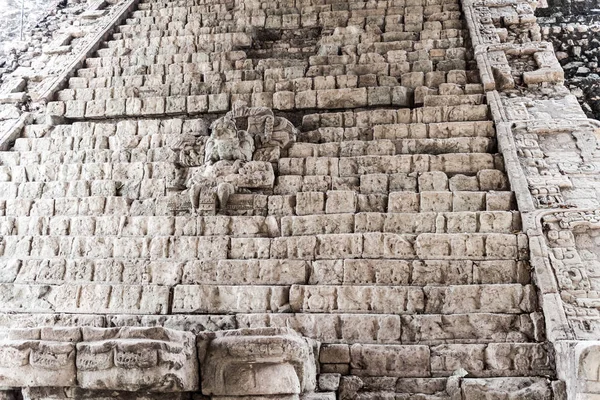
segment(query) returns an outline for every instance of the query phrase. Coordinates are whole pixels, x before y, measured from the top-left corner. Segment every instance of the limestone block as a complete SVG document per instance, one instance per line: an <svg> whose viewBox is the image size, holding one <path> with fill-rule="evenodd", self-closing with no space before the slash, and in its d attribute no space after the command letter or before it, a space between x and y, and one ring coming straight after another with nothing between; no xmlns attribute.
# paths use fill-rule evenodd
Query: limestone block
<svg viewBox="0 0 600 400"><path fill-rule="evenodd" d="M428 346L370 345L353 344L350 349L351 353L351 374L361 376L385 376L408 377L428 377L430 374L430 352Z"/></svg>
<svg viewBox="0 0 600 400"><path fill-rule="evenodd" d="M146 390L152 392L173 392L197 390L199 384L195 340L194 335L188 332L176 331L159 327L149 328L124 327L108 329L94 328L83 328L83 341L77 344L77 380L80 387L97 390L120 390L131 391Z"/></svg>
<svg viewBox="0 0 600 400"><path fill-rule="evenodd" d="M448 190L448 178L446 174L440 171L433 171L429 172L426 172L419 174L418 179L419 191L443 191Z"/></svg>
<svg viewBox="0 0 600 400"><path fill-rule="evenodd" d="M271 244L271 258L284 259L307 260L314 260L317 244L317 238L313 236L300 236L296 237L275 238Z"/></svg>
<svg viewBox="0 0 600 400"><path fill-rule="evenodd" d="M79 332L78 328L61 330L52 333L46 328L44 338L41 334L42 330L35 328L19 329L8 331L0 344L0 385L8 387L27 387L34 386L38 387L61 386L67 387L76 385L75 346L73 342L73 331Z"/></svg>
<svg viewBox="0 0 600 400"><path fill-rule="evenodd" d="M333 285L342 284L343 264L343 260L316 260L311 263L311 270L309 284L314 285L329 284Z"/></svg>
<svg viewBox="0 0 600 400"><path fill-rule="evenodd" d="M533 399L543 399L552 397L552 390L549 385L548 381L544 378L530 377L511 377L509 378L463 379L461 385L462 396L467 399L473 399L492 396L504 397L511 396L519 398L529 397Z"/></svg>
<svg viewBox="0 0 600 400"><path fill-rule="evenodd" d="M229 110L229 94L225 93L218 94L212 94L208 95L208 112L225 112Z"/></svg>
<svg viewBox="0 0 600 400"><path fill-rule="evenodd" d="M354 232L358 233L373 232L382 232L384 224L386 219L386 215L382 213L361 212L354 216Z"/></svg>
<svg viewBox="0 0 600 400"><path fill-rule="evenodd" d="M410 281L411 271L411 262L403 260L344 260L343 273L343 284L367 284L390 285L408 285Z"/></svg>
<svg viewBox="0 0 600 400"><path fill-rule="evenodd" d="M299 312L333 312L338 311L355 313L359 312L366 313L388 313L401 314L419 312L424 309L424 300L422 292L419 288L401 287L391 287L377 286L373 287L363 286L292 286L290 293L290 304L293 310Z"/></svg>
<svg viewBox="0 0 600 400"><path fill-rule="evenodd" d="M388 200L388 212L419 212L420 204L420 197L418 193L410 192L390 192Z"/></svg>
<svg viewBox="0 0 600 400"><path fill-rule="evenodd" d="M476 176L469 176L458 174L452 177L451 177L449 182L450 186L449 186L451 191L477 191L482 190L479 185L479 181Z"/></svg>
<svg viewBox="0 0 600 400"><path fill-rule="evenodd" d="M395 106L404 107L409 107L412 103L413 92L408 87L402 86L396 86L391 89L391 104Z"/></svg>
<svg viewBox="0 0 600 400"><path fill-rule="evenodd" d="M412 233L427 233L436 231L436 225L437 213L423 212L421 213L398 213L386 215L385 221L383 227L383 231L387 233L395 233L399 234Z"/></svg>
<svg viewBox="0 0 600 400"><path fill-rule="evenodd" d="M86 102L84 101L74 100L76 101L69 101L65 102L66 106L64 117L68 118L79 119L83 119L85 115Z"/></svg>
<svg viewBox="0 0 600 400"><path fill-rule="evenodd" d="M424 74L421 70L409 73L403 74L401 77L401 85L411 89L415 89L420 86L424 86Z"/></svg>
<svg viewBox="0 0 600 400"><path fill-rule="evenodd" d="M341 89L319 90L317 92L317 107L325 109L347 108L364 107L368 105L367 88L358 88L356 89Z"/></svg>
<svg viewBox="0 0 600 400"><path fill-rule="evenodd" d="M279 286L234 286L190 285L179 285L174 288L173 303L173 313L213 313L282 311L288 307L288 288Z"/></svg>
<svg viewBox="0 0 600 400"><path fill-rule="evenodd" d="M317 102L317 91L309 90L303 91L298 91L295 96L295 109L301 109L316 108Z"/></svg>
<svg viewBox="0 0 600 400"><path fill-rule="evenodd" d="M51 116L54 117L61 117L65 115L66 110L66 106L64 101L57 101L53 102L49 102L47 106L46 107L46 114ZM75 100L73 99L66 99L69 100Z"/></svg>
<svg viewBox="0 0 600 400"><path fill-rule="evenodd" d="M198 346L198 353L202 370L202 391L204 395L223 396L249 396L284 395L312 392L316 389L316 363L313 351L314 342L301 336L291 329L259 328L203 334L199 335Z"/></svg>
<svg viewBox="0 0 600 400"><path fill-rule="evenodd" d="M273 95L273 108L281 110L290 110L294 108L296 100L295 101L295 96L294 92L288 91L283 91L279 92L275 92ZM304 104L303 101L299 103Z"/></svg>
<svg viewBox="0 0 600 400"><path fill-rule="evenodd" d="M498 170L482 170L477 173L477 178L479 182L480 190L485 191L499 191L510 190L508 179L504 173Z"/></svg>
<svg viewBox="0 0 600 400"><path fill-rule="evenodd" d="M283 217L281 221L282 236L292 236L309 235L328 234L351 233L354 231L354 215L350 214L335 214L331 215L317 215L303 216Z"/></svg>
<svg viewBox="0 0 600 400"><path fill-rule="evenodd" d="M357 205L357 199L354 191L327 191L327 198L325 207L325 211L327 214L348 213L355 213Z"/></svg>
<svg viewBox="0 0 600 400"><path fill-rule="evenodd" d="M187 96L186 106L188 114L193 114L204 113L208 111L208 95L194 95L192 96Z"/></svg>
<svg viewBox="0 0 600 400"><path fill-rule="evenodd" d="M126 103L126 115L129 116L137 116L141 115L142 107L142 99L138 98L127 98Z"/></svg>
<svg viewBox="0 0 600 400"><path fill-rule="evenodd" d="M321 235L317 236L317 246L315 255L316 259L329 259L352 258L360 258L363 252L363 238L361 234L335 234L331 235Z"/></svg>
<svg viewBox="0 0 600 400"><path fill-rule="evenodd" d="M485 357L486 369L508 371L518 371L522 372L529 371L540 371L552 369L553 361L552 353L542 343L490 343L485 350Z"/></svg>
<svg viewBox="0 0 600 400"><path fill-rule="evenodd" d="M368 105L371 106L377 106L388 105L392 104L392 92L389 87L367 87Z"/></svg>
<svg viewBox="0 0 600 400"><path fill-rule="evenodd" d="M301 192L296 194L296 214L299 215L322 214L325 210L325 194L321 192Z"/></svg>
<svg viewBox="0 0 600 400"><path fill-rule="evenodd" d="M322 363L335 363L347 364L351 362L350 355L350 346L343 344L328 344L321 347L319 355L319 361Z"/></svg>
<svg viewBox="0 0 600 400"><path fill-rule="evenodd" d="M418 187L417 180L417 174L413 173L408 174L406 173L401 173L397 174L391 174L389 177L389 190L393 192L393 191L397 191L416 192Z"/></svg>
<svg viewBox="0 0 600 400"><path fill-rule="evenodd" d="M453 192L452 205L452 211L456 212L471 211L482 211L486 209L485 204L487 197L491 193L487 192L474 192L457 191Z"/></svg>
<svg viewBox="0 0 600 400"><path fill-rule="evenodd" d="M330 176L320 175L314 176L306 176L302 178L302 183L301 192L324 192L330 189L331 185L331 181L332 177Z"/></svg>
<svg viewBox="0 0 600 400"><path fill-rule="evenodd" d="M474 374L485 370L484 355L486 344L450 344L448 345L442 345L431 347L431 367L432 373L447 373L455 371L461 368Z"/></svg>
<svg viewBox="0 0 600 400"><path fill-rule="evenodd" d="M435 191L427 192L428 191L420 193L420 212L439 212L452 211L453 195L451 192L433 192Z"/></svg>
<svg viewBox="0 0 600 400"><path fill-rule="evenodd" d="M283 196L268 196L268 214L271 215L276 216L293 215L295 207L295 196L289 195Z"/></svg>
<svg viewBox="0 0 600 400"><path fill-rule="evenodd" d="M360 176L360 192L364 194L381 193L388 193L388 175L384 174L370 174Z"/></svg>
<svg viewBox="0 0 600 400"><path fill-rule="evenodd" d="M270 253L270 246L271 240L268 238L231 238L230 244L229 257L233 259L261 259L268 258Z"/></svg>
<svg viewBox="0 0 600 400"><path fill-rule="evenodd" d="M411 258L415 256L415 251L416 247L415 242L415 235L410 235L406 234L402 235L383 233L363 233L364 240L363 245L363 258Z"/></svg>
<svg viewBox="0 0 600 400"><path fill-rule="evenodd" d="M331 373L321 373L318 377L318 384L319 390L324 391L338 391L341 377L341 374ZM335 394L334 396L333 398L335 398Z"/></svg>

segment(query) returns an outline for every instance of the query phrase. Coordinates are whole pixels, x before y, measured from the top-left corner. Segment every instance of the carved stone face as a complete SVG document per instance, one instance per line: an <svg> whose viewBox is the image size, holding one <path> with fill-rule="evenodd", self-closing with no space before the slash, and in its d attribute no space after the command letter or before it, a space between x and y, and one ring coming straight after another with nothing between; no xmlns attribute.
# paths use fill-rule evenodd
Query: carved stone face
<svg viewBox="0 0 600 400"><path fill-rule="evenodd" d="M237 139L237 128L234 121L225 119L217 121L213 127L211 135L214 138L218 140L230 140Z"/></svg>

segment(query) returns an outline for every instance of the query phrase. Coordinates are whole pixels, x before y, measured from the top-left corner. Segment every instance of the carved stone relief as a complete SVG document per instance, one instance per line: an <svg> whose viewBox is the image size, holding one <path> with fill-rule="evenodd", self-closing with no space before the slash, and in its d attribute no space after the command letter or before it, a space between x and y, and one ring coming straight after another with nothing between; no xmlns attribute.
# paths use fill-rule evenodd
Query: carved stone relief
<svg viewBox="0 0 600 400"><path fill-rule="evenodd" d="M286 396L315 391L316 385L316 361L313 349L314 343L304 338L291 329L267 328L260 328L202 334L198 338L198 354L200 359L203 394L212 395L212 399L227 398L231 396L256 396L269 395Z"/></svg>
<svg viewBox="0 0 600 400"><path fill-rule="evenodd" d="M210 127L210 136L205 140L190 141L179 150L179 164L184 170L184 185L193 213L204 215L218 213L234 213L255 210L255 195L271 192L275 181L275 171L273 166L295 140L298 131L291 122L281 117L276 117L271 109L260 107L247 107L242 101L233 104L232 110L212 123Z"/></svg>

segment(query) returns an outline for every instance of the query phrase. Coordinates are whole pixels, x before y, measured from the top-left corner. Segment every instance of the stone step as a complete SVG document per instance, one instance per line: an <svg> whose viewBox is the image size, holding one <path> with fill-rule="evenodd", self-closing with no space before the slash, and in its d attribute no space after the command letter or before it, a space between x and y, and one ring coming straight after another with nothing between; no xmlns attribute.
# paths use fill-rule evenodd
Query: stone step
<svg viewBox="0 0 600 400"><path fill-rule="evenodd" d="M22 236L62 236L91 236L95 235L104 236L135 237L170 236L186 237L205 236L258 237L280 237L279 221L275 217L251 216L226 216L183 216L177 217L139 216L84 216L80 217L64 216L42 217L38 216L22 217L0 217L0 235L5 236L15 235Z"/></svg>
<svg viewBox="0 0 600 400"><path fill-rule="evenodd" d="M365 121L347 122L352 126L327 126L316 128L314 123L307 124L304 129L317 128L299 133L296 142L305 143L336 143L329 146L342 146L340 142L358 140L370 140L387 139L391 140L414 139L441 139L464 138L495 138L494 124L490 121L474 121L431 123L411 123L410 115L402 122L396 122L395 111L377 120L379 123L372 126L365 126ZM346 125L341 121L343 115L339 115L341 125ZM326 121L322 121L325 125L333 123ZM317 125L321 121L315 121Z"/></svg>
<svg viewBox="0 0 600 400"><path fill-rule="evenodd" d="M164 135L165 141L174 136L187 135L208 136L208 125L206 120L193 118L165 118L163 119L154 119L124 120L114 123L86 121L82 122L75 122L69 125L56 125L45 137L65 139L69 137L87 138L92 137L97 138L101 136L120 136L129 137L137 135L142 136ZM8 152L0 152L0 159L4 161L11 157ZM2 165L6 165L3 161Z"/></svg>
<svg viewBox="0 0 600 400"><path fill-rule="evenodd" d="M439 139L462 138L495 138L495 131L493 122L489 121L426 123L396 122L398 112L390 110L372 127L365 125L364 120L365 114L359 113L358 121L348 121L351 126L346 127L340 126L327 126L299 133L297 141L301 143L327 143L334 142L333 147L341 146L343 141L383 139L397 140L404 139ZM165 135L169 137L162 140L168 140L173 135L208 135L208 128L206 120L194 118L166 118L158 119L125 120L114 123L86 121L82 122L75 122L70 125L56 125L44 138L64 138L72 136L82 138L121 135L127 136L140 135ZM12 156L11 153L1 152L0 157L4 166ZM342 125L343 114L337 112L331 119L339 118ZM327 125L328 121L322 120L323 124ZM153 145L152 148L161 146ZM350 112L344 114L354 114Z"/></svg>
<svg viewBox="0 0 600 400"><path fill-rule="evenodd" d="M455 261L441 260L415 260L346 259L322 261L252 259L242 260L217 260L211 259L191 260L169 259L152 261L142 258L71 258L67 260L63 257L41 258L29 258L23 259L7 259L0 263L3 283L64 284L75 281L79 283L125 284L188 285L294 285L337 285L406 286L425 287L429 285L479 285L518 284L525 285L530 283L529 266L528 262L509 260L473 261L468 259Z"/></svg>
<svg viewBox="0 0 600 400"><path fill-rule="evenodd" d="M302 285L274 286L177 285L172 288L172 304L169 300L170 287L157 285L80 284L46 285L38 284L0 284L0 291L4 300L0 307L0 311L89 313L126 314L204 314L286 312L321 313L410 315L417 311L423 315L488 314L492 313L515 314L529 314L537 309L535 290L531 285L485 285L408 287L328 286L315 287Z"/></svg>
<svg viewBox="0 0 600 400"><path fill-rule="evenodd" d="M329 142L320 144L299 142L292 145L288 152L288 157L293 158L322 157L345 157L411 154L427 154L462 153L493 153L496 149L496 144L494 139L482 137L459 137L460 138L408 139L398 139L394 140L384 139L374 139L369 141L357 140L350 140L339 142ZM377 129L377 135L386 135L388 131L381 129Z"/></svg>
<svg viewBox="0 0 600 400"><path fill-rule="evenodd" d="M84 180L90 182L94 180L110 180L122 182L127 181L136 181L156 179L163 179L171 181L177 181L182 177L181 172L174 163L164 162L129 162L113 163L109 162L101 163L82 163L76 162L68 164L36 164L21 166L6 166L0 167L4 175L2 181L11 181L15 183L30 182L28 190L33 189L37 184L42 185L46 182L57 181L73 181Z"/></svg>
<svg viewBox="0 0 600 400"><path fill-rule="evenodd" d="M256 237L301 236L328 234L370 233L377 232L400 234L443 233L505 233L510 234L520 231L520 217L517 212L503 211L484 212L364 213L297 216L285 216L279 220L273 216L193 216L168 217L146 216L24 216L20 217L8 216L0 216L0 235L5 236L63 235L84 236L106 236L113 235L121 237L150 236L207 236Z"/></svg>
<svg viewBox="0 0 600 400"><path fill-rule="evenodd" d="M440 213L432 212L410 213L379 213L335 214L296 216L286 216L281 218L281 236L293 236L327 234L379 232L402 234L407 233L464 233L469 232L492 233L514 233L520 229L519 213L506 211L495 211L489 212L479 211L477 212L452 212Z"/></svg>
<svg viewBox="0 0 600 400"><path fill-rule="evenodd" d="M168 144L180 140L171 135L172 141L164 137L157 137L153 144L165 144L165 147L157 147L144 150L145 144L142 144L141 148L131 147L118 150L109 150L111 149L97 150L93 149L89 150L52 151L51 153L47 151L36 151L14 152L10 156L4 157L0 157L0 160L9 160L11 164L4 164L4 167L0 166L0 179L6 179L10 173L5 167L18 165L25 166L43 164L101 163L122 162L128 163L135 162L165 162L174 163L179 161L178 153L170 148ZM166 143L161 143L161 139L166 141ZM156 136L164 136L160 134Z"/></svg>
<svg viewBox="0 0 600 400"><path fill-rule="evenodd" d="M489 137L494 135L493 123L488 118L488 110L486 105L472 106L458 105L460 106L424 107L413 109L383 109L363 111L350 110L342 112L333 112L325 114L308 114L303 117L302 124L302 131L311 131L321 128L353 128L370 129L380 125L389 125L394 124L401 125L421 123L435 128L436 136L429 132L427 137L481 136ZM411 138L422 138L423 132L411 133ZM458 77L452 76L449 80L456 81ZM463 129L469 133L463 134ZM461 132L458 136L455 132ZM448 134L443 133L448 130ZM403 138L407 136L399 136Z"/></svg>
<svg viewBox="0 0 600 400"><path fill-rule="evenodd" d="M169 310L169 296L170 290L167 286L149 285L116 285L96 284L80 285L74 284L54 285L0 284L0 293L3 300L0 306L1 312L58 313L75 313L140 314L167 314Z"/></svg>
<svg viewBox="0 0 600 400"><path fill-rule="evenodd" d="M292 9L286 9L277 14L271 13L263 13L251 15L247 12L237 11L229 12L222 7L203 7L205 11L198 11L203 8L196 7L196 12L213 13L203 18L192 16L187 18L148 17L128 19L125 24L119 27L117 33L154 32L159 35L167 32L172 32L178 35L205 33L208 28L221 28L226 26L232 31L243 31L249 27L272 29L283 29L294 20L298 20L297 27L305 28L320 27L328 28L345 27L346 23L342 21L329 21L330 11L325 11L304 15ZM462 22L458 19L447 19L439 21L438 14L434 13L424 17L428 19L410 33L421 33L421 38L433 38L448 37L449 31L455 31L462 28ZM378 25L384 33L401 33L403 15L388 14L378 20ZM367 22L373 22L373 18L366 15L374 11L362 10L349 11L349 18L352 19L352 24L359 24ZM432 35L427 31L436 31L439 35ZM323 19L315 21L315 17ZM213 16L217 14L217 19ZM451 35L455 36L456 32Z"/></svg>
<svg viewBox="0 0 600 400"><path fill-rule="evenodd" d="M470 233L450 234L440 233L404 234L380 233L356 233L270 238L190 237L162 236L152 237L78 236L4 236L2 257L5 259L19 257L89 257L146 258L150 260L159 260L172 257L186 259L253 259L332 260L348 258L380 259L407 259L454 260L469 259L477 261L520 259L527 250L526 238L517 234L483 233Z"/></svg>
<svg viewBox="0 0 600 400"><path fill-rule="evenodd" d="M281 158L278 163L278 169L280 176L289 175L311 176L316 175L338 177L356 177L366 174L393 174L417 172L421 173L426 172L440 171L449 175L462 174L475 175L479 170L496 169L503 169L502 159L499 155L484 153L450 153L440 155L420 154L388 156L329 157L285 158Z"/></svg>
<svg viewBox="0 0 600 400"><path fill-rule="evenodd" d="M287 216L294 215L306 216L311 215L364 212L387 213L455 212L500 211L515 210L514 194L509 191L490 192L472 191L425 191L421 193L406 191L392 192L388 194L373 193L369 194L359 194L351 190L330 190L326 187L300 187L295 191L293 186L286 185L285 189L279 185L275 187L276 196L269 196L269 215ZM302 189L322 189L322 191L302 191Z"/></svg>
<svg viewBox="0 0 600 400"><path fill-rule="evenodd" d="M290 311L307 313L382 314L409 315L415 313L453 315L451 314L480 313L527 314L537 310L535 289L530 285L496 285L438 286L429 286L422 288L397 286L393 287L379 286L374 287L356 286L315 286L292 285L291 288L276 286L176 285L173 291L173 313L195 314L236 312L241 313Z"/></svg>
<svg viewBox="0 0 600 400"><path fill-rule="evenodd" d="M0 214L8 216L38 216L42 217L53 216L103 216L107 215L126 216L139 216L150 215L163 216L184 215L194 213L188 195L181 193L179 197L161 196L155 191L167 186L163 180L148 180L144 183L133 181L120 188L121 196L60 197L33 199L18 198L0 201ZM504 211L517 209L513 192L504 192L456 192L451 198L451 205L435 202L439 199L448 200L448 195L431 192L426 196L427 202L421 204L421 196L417 193L409 193L405 195L391 195L391 204L387 194L356 194L355 204L351 199L355 196L349 197L350 204L358 212L384 213L388 212L418 212L425 203L429 207L423 211L431 212L433 206L440 209L435 211L441 212L450 210L455 212ZM252 215L261 216L272 215L278 217L300 215L320 215L327 211L339 213L339 209L326 209L325 192L302 192L297 199L295 195L254 195L254 209L245 211L240 215ZM67 190L86 190L87 186L68 186ZM398 201L410 201L409 205L398 208ZM334 194L335 202L340 202L340 194ZM89 189L91 194L93 181ZM295 205L298 200L301 206Z"/></svg>
<svg viewBox="0 0 600 400"><path fill-rule="evenodd" d="M535 287L528 285L508 284L502 285L427 286L423 288L396 286L344 286L322 285L318 286L306 285L292 285L289 295L290 306L293 312L314 313L390 313L402 315L409 314L455 314L488 313L517 314L535 312L537 308ZM180 289L184 292L194 293L202 286L176 286L175 291L175 300Z"/></svg>
<svg viewBox="0 0 600 400"><path fill-rule="evenodd" d="M534 373L532 377L462 378L461 383L454 386L451 379L439 378L410 378L355 376L346 376L350 371L350 365L346 364L341 368L334 364L330 364L326 369L343 369L344 377L338 373L322 373L320 379L324 382L339 381L340 394L343 398L359 400L386 399L421 400L425 395L428 400L452 400L450 393L456 393L455 390L464 395L463 399L475 399L481 396L488 396L492 393L500 398L514 394L518 399L529 395L531 400L543 400L551 398L555 392L551 381L545 377L536 377ZM436 354L436 359L441 358L442 354Z"/></svg>

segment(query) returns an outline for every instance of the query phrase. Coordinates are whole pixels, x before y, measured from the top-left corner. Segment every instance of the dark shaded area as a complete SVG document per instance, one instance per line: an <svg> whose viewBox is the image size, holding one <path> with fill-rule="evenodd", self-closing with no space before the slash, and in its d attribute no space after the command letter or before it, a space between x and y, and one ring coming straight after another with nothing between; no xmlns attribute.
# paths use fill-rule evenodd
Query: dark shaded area
<svg viewBox="0 0 600 400"><path fill-rule="evenodd" d="M565 71L566 86L576 95L588 117L600 120L600 0L586 0L582 1L564 0L548 0L548 8L538 8L535 12L542 30L543 40L552 42L558 58Z"/></svg>

